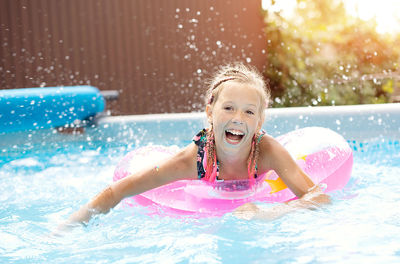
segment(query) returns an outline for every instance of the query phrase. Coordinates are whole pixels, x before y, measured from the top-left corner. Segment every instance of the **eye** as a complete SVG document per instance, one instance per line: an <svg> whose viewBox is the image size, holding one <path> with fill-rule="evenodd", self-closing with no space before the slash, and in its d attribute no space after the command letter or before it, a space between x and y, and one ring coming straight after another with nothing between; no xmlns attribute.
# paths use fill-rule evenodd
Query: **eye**
<svg viewBox="0 0 400 264"><path fill-rule="evenodd" d="M250 110L247 110L246 113L250 115L254 115L255 114L254 111Z"/></svg>
<svg viewBox="0 0 400 264"><path fill-rule="evenodd" d="M225 105L224 110L230 111L233 110L233 107L231 106L226 106Z"/></svg>

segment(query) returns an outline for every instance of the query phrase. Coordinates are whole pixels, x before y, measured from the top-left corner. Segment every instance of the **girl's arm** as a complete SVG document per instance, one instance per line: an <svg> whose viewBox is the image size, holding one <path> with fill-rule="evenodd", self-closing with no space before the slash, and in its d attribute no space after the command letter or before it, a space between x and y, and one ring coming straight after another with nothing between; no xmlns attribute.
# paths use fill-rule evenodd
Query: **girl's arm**
<svg viewBox="0 0 400 264"><path fill-rule="evenodd" d="M97 195L90 201L69 217L69 219L58 229L64 229L77 223L87 223L93 215L101 213L106 213L120 202L124 198L142 193L146 191L166 184L177 180L186 179L196 179L196 163L197 147L193 142L184 149L169 159L153 166L131 175L113 183Z"/></svg>
<svg viewBox="0 0 400 264"><path fill-rule="evenodd" d="M292 211L303 208L308 209L314 209L320 207L321 205L330 203L330 197L322 192L322 191L297 164L285 148L278 142L270 136L265 135L260 143L259 171L262 173L272 169L277 173L287 186L299 199L277 205L266 209L262 209L253 204L246 204L236 209L234 214L240 218L249 219L276 219Z"/></svg>

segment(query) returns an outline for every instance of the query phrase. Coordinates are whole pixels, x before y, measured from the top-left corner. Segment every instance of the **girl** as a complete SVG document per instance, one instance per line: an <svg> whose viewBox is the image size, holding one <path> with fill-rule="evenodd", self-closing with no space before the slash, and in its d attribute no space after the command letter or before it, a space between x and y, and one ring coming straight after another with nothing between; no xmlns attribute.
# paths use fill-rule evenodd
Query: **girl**
<svg viewBox="0 0 400 264"><path fill-rule="evenodd" d="M233 180L248 179L252 181L258 176L273 169L299 199L285 204L281 204L268 210L262 210L253 204L246 204L240 207L234 212L236 216L247 219L259 218L268 219L275 218L295 208L308 208L321 203L329 203L329 197L322 192L298 166L287 151L274 139L261 130L265 116L265 111L269 97L269 93L261 75L254 68L239 64L224 66L219 70L211 81L206 96L206 114L210 127L203 130L193 138L193 142L171 158L156 166L153 166L115 182L101 192L69 218L65 227L74 223L87 223L94 214L106 213L120 202L125 197L132 196L174 181L186 179L215 181L216 179Z"/></svg>

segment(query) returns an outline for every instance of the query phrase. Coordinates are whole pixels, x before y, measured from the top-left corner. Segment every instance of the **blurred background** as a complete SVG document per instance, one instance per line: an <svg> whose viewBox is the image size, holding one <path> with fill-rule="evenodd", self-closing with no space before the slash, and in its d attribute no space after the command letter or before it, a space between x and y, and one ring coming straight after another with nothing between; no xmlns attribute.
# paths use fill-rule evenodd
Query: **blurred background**
<svg viewBox="0 0 400 264"><path fill-rule="evenodd" d="M271 107L335 105L400 102L400 1L391 0L275 0L152 0L142 1L120 0L56 0L0 0L0 89L80 85L92 85L102 90L118 90L119 99L108 103L108 111L113 115L186 112L204 111L205 81L219 65L229 62L240 61L256 66L264 75L272 91Z"/></svg>

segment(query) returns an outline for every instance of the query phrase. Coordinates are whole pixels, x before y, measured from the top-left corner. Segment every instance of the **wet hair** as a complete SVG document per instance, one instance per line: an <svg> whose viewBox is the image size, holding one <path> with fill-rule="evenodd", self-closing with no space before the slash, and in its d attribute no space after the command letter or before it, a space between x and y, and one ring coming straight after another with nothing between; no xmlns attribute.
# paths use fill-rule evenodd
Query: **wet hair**
<svg viewBox="0 0 400 264"><path fill-rule="evenodd" d="M245 65L242 63L235 63L221 66L214 76L210 79L206 96L206 104L213 107L224 87L222 84L229 81L233 81L238 83L251 85L253 87L258 91L260 98L260 115L263 121L264 120L265 114L265 110L268 106L268 102L270 99L270 92L260 72L254 67ZM210 181L214 180L211 174L213 166L217 166L216 155L216 148L212 123L207 132L207 141L206 145L207 161L207 165L205 179ZM254 175L257 171L256 165L259 155L259 143L262 136L259 131L253 136L250 154L248 160L248 169L249 179L252 180Z"/></svg>
<svg viewBox="0 0 400 264"><path fill-rule="evenodd" d="M222 84L228 81L233 81L239 83L251 85L253 87L257 90L260 96L261 109L259 109L262 117L264 117L264 111L268 106L268 102L270 99L270 92L265 82L263 77L259 71L255 67L241 63L232 63L220 67L213 77L209 80L208 85L208 89L206 93L206 104L213 107L219 96L224 87Z"/></svg>

